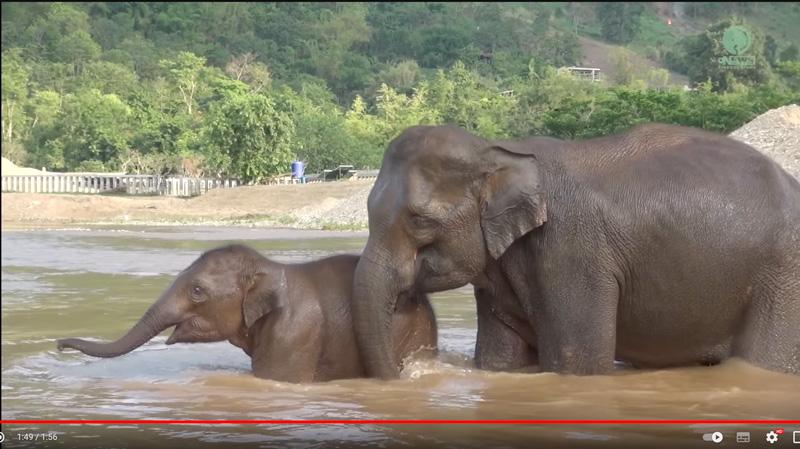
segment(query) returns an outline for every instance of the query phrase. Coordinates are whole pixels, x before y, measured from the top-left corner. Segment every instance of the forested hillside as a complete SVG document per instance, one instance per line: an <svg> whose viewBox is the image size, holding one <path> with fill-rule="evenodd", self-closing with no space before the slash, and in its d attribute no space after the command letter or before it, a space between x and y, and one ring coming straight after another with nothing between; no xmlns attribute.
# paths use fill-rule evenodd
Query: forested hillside
<svg viewBox="0 0 800 449"><path fill-rule="evenodd" d="M489 138L545 134L568 139L615 132L640 122L657 120L728 132L768 109L798 100L800 69L797 40L800 8L797 4L713 3L263 3L2 3L2 154L17 163L50 170L114 170L235 176L252 181L286 171L292 158L304 159L312 172L344 163L377 168L386 144L404 128L416 124L454 123ZM735 23L751 29L755 68L733 71L716 64L722 32ZM588 57L603 58L610 68L603 83L591 83L557 71L558 67L582 64ZM682 75L698 90L687 92L674 78ZM594 48L604 48L600 55L586 55Z"/></svg>

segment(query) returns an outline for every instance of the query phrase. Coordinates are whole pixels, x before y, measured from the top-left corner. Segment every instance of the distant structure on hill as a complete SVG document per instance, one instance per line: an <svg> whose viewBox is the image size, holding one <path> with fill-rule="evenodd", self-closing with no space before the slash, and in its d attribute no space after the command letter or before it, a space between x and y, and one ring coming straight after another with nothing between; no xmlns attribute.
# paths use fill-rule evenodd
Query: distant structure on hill
<svg viewBox="0 0 800 449"><path fill-rule="evenodd" d="M593 81L602 81L602 74L600 68L580 67L576 67L572 66L570 67L562 67L557 70L560 72L568 72L580 78L581 78Z"/></svg>

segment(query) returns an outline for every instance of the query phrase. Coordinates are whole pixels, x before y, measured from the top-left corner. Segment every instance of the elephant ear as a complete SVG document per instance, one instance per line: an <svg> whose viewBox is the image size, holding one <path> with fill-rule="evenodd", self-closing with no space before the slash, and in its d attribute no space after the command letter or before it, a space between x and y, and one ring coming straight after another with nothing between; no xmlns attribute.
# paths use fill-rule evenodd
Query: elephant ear
<svg viewBox="0 0 800 449"><path fill-rule="evenodd" d="M519 154L500 146L495 145L487 149L489 157L489 167L481 195L481 226L488 251L492 258L499 259L514 241L546 222L547 218L545 195L540 183L540 178L536 158L530 154Z"/></svg>
<svg viewBox="0 0 800 449"><path fill-rule="evenodd" d="M242 305L245 328L248 329L260 318L283 305L287 288L287 284L285 272L282 268L274 273L257 272L253 277L248 288L246 290Z"/></svg>

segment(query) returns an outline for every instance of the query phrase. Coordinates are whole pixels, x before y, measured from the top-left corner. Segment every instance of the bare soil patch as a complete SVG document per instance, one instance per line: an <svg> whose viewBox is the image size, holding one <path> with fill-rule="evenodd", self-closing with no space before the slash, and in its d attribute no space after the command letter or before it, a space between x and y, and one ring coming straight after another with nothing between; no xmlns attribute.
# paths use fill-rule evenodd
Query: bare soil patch
<svg viewBox="0 0 800 449"><path fill-rule="evenodd" d="M613 58L614 52L624 47L609 44L585 37L580 37L579 41L581 45L584 56L582 63L584 67L592 67L599 68L606 79L611 81L616 76L617 70ZM635 72L639 77L644 77L646 70L664 68L657 62L649 59L634 52L631 52L631 62L633 63ZM669 85L682 86L689 84L688 77L669 70Z"/></svg>
<svg viewBox="0 0 800 449"><path fill-rule="evenodd" d="M336 206L354 195L370 189L374 180L358 180L300 185L264 186L248 186L229 189L215 189L202 196L186 199L170 197L136 197L105 195L2 193L2 225L39 224L88 224L111 223L149 224L181 223L212 224L241 224L295 227L325 227L325 213L317 213L320 223L307 220L301 224L293 213L302 210L317 209L334 213Z"/></svg>

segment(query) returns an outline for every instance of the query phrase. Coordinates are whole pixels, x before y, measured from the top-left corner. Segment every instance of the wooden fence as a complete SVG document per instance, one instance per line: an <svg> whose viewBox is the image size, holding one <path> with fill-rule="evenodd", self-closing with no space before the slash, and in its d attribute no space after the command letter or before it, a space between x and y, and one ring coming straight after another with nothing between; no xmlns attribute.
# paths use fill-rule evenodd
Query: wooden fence
<svg viewBox="0 0 800 449"><path fill-rule="evenodd" d="M207 178L198 178L150 175L112 175L90 174L65 174L50 173L42 175L2 175L2 192L51 193L91 193L116 192L134 195L165 195L183 197L200 195L213 188L226 187L235 187L241 184L238 180Z"/></svg>

